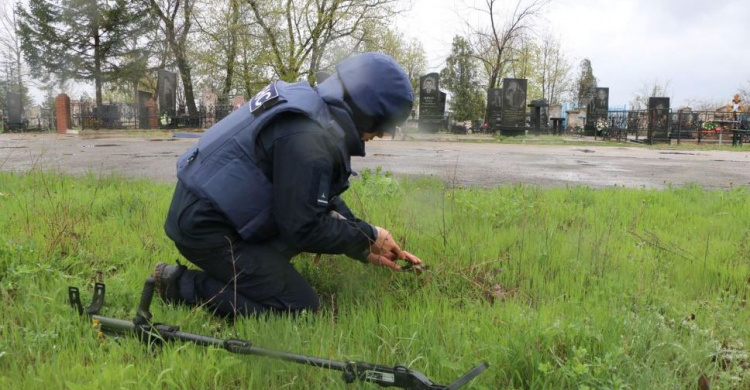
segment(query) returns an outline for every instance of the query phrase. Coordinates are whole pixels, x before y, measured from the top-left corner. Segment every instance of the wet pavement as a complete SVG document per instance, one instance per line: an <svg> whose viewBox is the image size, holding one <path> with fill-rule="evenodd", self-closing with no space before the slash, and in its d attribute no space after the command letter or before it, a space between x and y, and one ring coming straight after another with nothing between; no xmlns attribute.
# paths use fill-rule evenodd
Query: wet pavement
<svg viewBox="0 0 750 390"><path fill-rule="evenodd" d="M630 144L619 146L602 146L592 141L582 146L456 142L457 138L449 136L432 136L409 140L374 140L367 144L368 157L351 159L354 170L379 167L402 176L430 176L439 178L452 185L488 187L521 183L546 187L570 185L582 185L598 188L614 186L660 188L696 183L708 188L726 188L750 185L750 152L725 150L690 150L685 147L675 150L648 148ZM116 133L89 135L25 134L0 134L0 170L23 172L36 168L76 174L103 174L116 173L128 177L153 179L166 182L175 182L175 162L178 156L196 142L197 138L174 138L170 133L158 132L137 135ZM482 140L482 136L472 136L470 140Z"/></svg>

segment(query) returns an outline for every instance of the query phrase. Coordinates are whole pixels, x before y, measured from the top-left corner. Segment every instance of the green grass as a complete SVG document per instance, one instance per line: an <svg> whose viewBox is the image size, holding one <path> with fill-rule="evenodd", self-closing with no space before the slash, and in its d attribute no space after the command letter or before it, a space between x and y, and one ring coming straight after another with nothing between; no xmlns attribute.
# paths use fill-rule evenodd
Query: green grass
<svg viewBox="0 0 750 390"><path fill-rule="evenodd" d="M186 331L225 338L246 338L263 347L340 360L352 359L388 365L405 364L423 372L439 383L448 383L483 359L492 365L470 385L478 389L519 388L548 389L693 389L703 375L718 389L750 389L750 315L745 304L750 286L750 193L747 188L708 192L696 186L661 191L617 188L598 190L580 187L550 189L516 186L488 190L451 189L431 180L397 180L375 172L365 172L346 195L349 205L365 219L390 229L406 249L418 255L432 268L420 276L363 265L340 256L326 256L316 265L308 254L293 261L321 295L323 310L296 318L242 319L233 325L215 318L203 309L166 306L156 300L151 308L157 322L179 325ZM110 177L71 177L35 171L29 174L0 173L0 335L0 388L27 389L175 388L324 389L346 388L338 373L261 357L241 356L188 344L170 344L159 350L149 350L132 337L99 339L91 324L78 319L66 303L68 285L79 285L87 303L97 271L102 273L108 292L103 315L132 319L143 281L157 261L172 262L180 256L161 229L172 191L169 185ZM352 388L376 388L362 383Z"/></svg>

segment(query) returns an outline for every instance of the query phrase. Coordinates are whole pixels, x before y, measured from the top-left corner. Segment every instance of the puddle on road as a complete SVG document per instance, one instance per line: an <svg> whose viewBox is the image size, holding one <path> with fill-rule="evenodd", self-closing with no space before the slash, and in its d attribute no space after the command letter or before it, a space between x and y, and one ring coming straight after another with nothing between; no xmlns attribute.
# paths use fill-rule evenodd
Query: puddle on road
<svg viewBox="0 0 750 390"><path fill-rule="evenodd" d="M169 142L170 141L176 141L176 139L174 138L169 138L167 139L150 139L147 141L156 142L160 142L165 141Z"/></svg>
<svg viewBox="0 0 750 390"><path fill-rule="evenodd" d="M698 155L697 153L679 152L659 152L659 154L665 154L682 155Z"/></svg>
<svg viewBox="0 0 750 390"><path fill-rule="evenodd" d="M1 146L0 149L17 149L28 148L27 146Z"/></svg>
<svg viewBox="0 0 750 390"><path fill-rule="evenodd" d="M115 147L122 146L119 144L91 144L87 145L82 146L86 148L95 147Z"/></svg>

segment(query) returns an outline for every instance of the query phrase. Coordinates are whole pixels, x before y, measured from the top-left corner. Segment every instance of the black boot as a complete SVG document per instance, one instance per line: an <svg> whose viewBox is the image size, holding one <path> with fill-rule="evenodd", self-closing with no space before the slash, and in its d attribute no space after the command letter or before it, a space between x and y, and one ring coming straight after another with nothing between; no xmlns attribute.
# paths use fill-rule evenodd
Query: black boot
<svg viewBox="0 0 750 390"><path fill-rule="evenodd" d="M184 300L180 297L179 286L179 280L186 268L186 267L178 263L178 265L169 265L160 261L155 267L152 275L156 281L156 291L164 303L170 303L181 302Z"/></svg>

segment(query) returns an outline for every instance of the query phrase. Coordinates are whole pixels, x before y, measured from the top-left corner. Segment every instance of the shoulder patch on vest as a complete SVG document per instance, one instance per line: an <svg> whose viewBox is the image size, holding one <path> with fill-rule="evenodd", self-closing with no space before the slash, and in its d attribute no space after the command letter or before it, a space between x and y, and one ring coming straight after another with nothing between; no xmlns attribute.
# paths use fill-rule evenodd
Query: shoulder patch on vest
<svg viewBox="0 0 750 390"><path fill-rule="evenodd" d="M275 82L272 82L255 95L249 102L249 108L252 114L258 111L264 110L274 105L279 102L279 96L277 88Z"/></svg>

